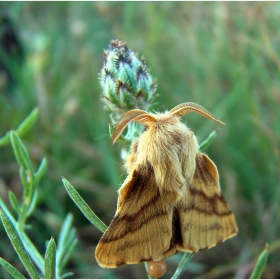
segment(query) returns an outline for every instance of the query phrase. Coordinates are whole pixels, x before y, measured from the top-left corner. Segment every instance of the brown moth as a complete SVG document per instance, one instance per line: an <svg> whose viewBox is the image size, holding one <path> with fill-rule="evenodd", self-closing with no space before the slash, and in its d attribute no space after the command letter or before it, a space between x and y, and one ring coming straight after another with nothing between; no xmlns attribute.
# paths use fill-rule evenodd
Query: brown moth
<svg viewBox="0 0 280 280"><path fill-rule="evenodd" d="M152 114L142 110L137 109L126 112L118 121L112 140L114 144L129 123L133 121L144 125L145 130L133 144L125 164L128 175L120 188L116 213L111 223L99 242L95 253L96 259L101 267L114 268L124 264L134 264L145 261L156 261L175 254L179 251L195 253L212 247L235 235L238 231L235 218L220 189L218 171L216 166L208 156L200 152L196 136L187 126L180 121L180 117L190 112L196 112L220 124L224 124L201 106L190 101L176 106L170 112Z"/></svg>

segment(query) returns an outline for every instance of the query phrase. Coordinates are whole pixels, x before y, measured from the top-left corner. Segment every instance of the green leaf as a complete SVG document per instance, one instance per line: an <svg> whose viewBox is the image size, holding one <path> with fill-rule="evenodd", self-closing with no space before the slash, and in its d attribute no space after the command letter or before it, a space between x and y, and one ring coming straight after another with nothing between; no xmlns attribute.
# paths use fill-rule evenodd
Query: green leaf
<svg viewBox="0 0 280 280"><path fill-rule="evenodd" d="M71 244L76 238L76 230L73 228L72 228L69 233L65 244L65 248L68 249L68 248Z"/></svg>
<svg viewBox="0 0 280 280"><path fill-rule="evenodd" d="M38 110L36 107L27 117L19 126L16 130L19 136L24 136L30 129L34 124L36 121L38 117ZM0 147L3 146L7 145L9 142L10 136L10 132L7 132L4 137L0 138Z"/></svg>
<svg viewBox="0 0 280 280"><path fill-rule="evenodd" d="M261 278L267 262L268 258L268 246L267 243L264 249L260 255L258 259L250 276L250 279L259 279Z"/></svg>
<svg viewBox="0 0 280 280"><path fill-rule="evenodd" d="M14 218L5 204L1 198L0 196L0 210L2 207L2 209L6 214L14 226L16 225L16 222Z"/></svg>
<svg viewBox="0 0 280 280"><path fill-rule="evenodd" d="M31 202L28 209L26 213L26 217L30 216L33 212L36 206L38 195L38 193L35 189L32 197Z"/></svg>
<svg viewBox="0 0 280 280"><path fill-rule="evenodd" d="M57 266L58 274L59 276L60 272L62 269L61 263L66 250L68 249L66 245L67 245L67 241L69 240L69 236L73 220L73 218L72 214L69 213L66 217L63 223L59 236L58 240L57 259ZM73 240L74 239L70 240L72 242Z"/></svg>
<svg viewBox="0 0 280 280"><path fill-rule="evenodd" d="M10 138L10 132L8 132L1 138L0 139L0 147L4 146L9 144Z"/></svg>
<svg viewBox="0 0 280 280"><path fill-rule="evenodd" d="M44 260L43 258L34 245L26 235L24 232L18 232L20 233L20 237L23 243L25 248L29 254L32 259L35 263L42 273L44 273ZM0 196L0 208L2 208L9 219L14 226L15 227L16 226L16 222L14 218L9 211L9 210L1 198Z"/></svg>
<svg viewBox="0 0 280 280"><path fill-rule="evenodd" d="M19 271L8 262L4 260L4 259L0 257L0 263L2 266L13 278L18 279L26 279Z"/></svg>
<svg viewBox="0 0 280 280"><path fill-rule="evenodd" d="M18 213L20 213L20 207L17 199L15 195L12 191L9 191L9 199L10 203L14 210Z"/></svg>
<svg viewBox="0 0 280 280"><path fill-rule="evenodd" d="M10 134L10 138L13 149L18 163L21 166L26 170L30 171L30 172L32 176L30 179L33 177L34 173L33 169L29 156L28 152L25 147L18 135L15 131L11 131Z"/></svg>
<svg viewBox="0 0 280 280"><path fill-rule="evenodd" d="M199 148L201 152L202 151L205 151L212 143L217 136L216 130L215 130L211 132L205 141L203 141Z"/></svg>
<svg viewBox="0 0 280 280"><path fill-rule="evenodd" d="M45 278L50 279L55 279L56 277L56 245L54 240L53 237L52 237L48 244L46 251L45 258Z"/></svg>
<svg viewBox="0 0 280 280"><path fill-rule="evenodd" d="M36 108L32 110L32 111L26 118L19 126L16 131L20 137L26 134L32 127L36 121L38 117L38 108Z"/></svg>
<svg viewBox="0 0 280 280"><path fill-rule="evenodd" d="M43 176L46 172L47 168L47 162L46 158L43 158L37 171L34 176L34 185L37 185Z"/></svg>
<svg viewBox="0 0 280 280"><path fill-rule="evenodd" d="M31 179L30 180L30 175L21 165L20 170L20 176L21 182L23 186L23 192L24 204L28 204L28 205L32 202L28 200L32 199L31 198L33 189L33 183Z"/></svg>
<svg viewBox="0 0 280 280"><path fill-rule="evenodd" d="M24 245L24 246L26 250L27 251L34 262L40 270L43 274L44 272L44 260L40 253L39 253L37 249L31 241L26 235L24 232L20 232L20 236Z"/></svg>
<svg viewBox="0 0 280 280"><path fill-rule="evenodd" d="M73 220L73 215L70 213L69 212L65 219L62 226L59 236L58 241L58 251L63 251L64 248L63 248L67 240L67 238L71 229L72 224Z"/></svg>
<svg viewBox="0 0 280 280"><path fill-rule="evenodd" d="M59 278L64 279L68 277L70 277L74 275L74 273L70 272L64 274Z"/></svg>
<svg viewBox="0 0 280 280"><path fill-rule="evenodd" d="M88 220L97 228L102 232L106 232L104 231L108 228L107 227L98 217L91 209L88 205L82 198L72 185L64 178L62 178L62 181L69 195L74 202Z"/></svg>
<svg viewBox="0 0 280 280"><path fill-rule="evenodd" d="M193 253L184 253L182 258L174 274L171 278L172 279L177 279L181 276L185 269L187 265L193 256Z"/></svg>
<svg viewBox="0 0 280 280"><path fill-rule="evenodd" d="M27 252L24 247L19 235L19 234L12 223L8 216L2 208L1 209L1 219L7 234L14 248L22 263L31 277L31 278L36 279L40 278L38 273Z"/></svg>
<svg viewBox="0 0 280 280"><path fill-rule="evenodd" d="M61 262L60 267L60 271L65 267L73 252L77 244L78 240L76 238L75 241L74 239L70 245L69 245Z"/></svg>

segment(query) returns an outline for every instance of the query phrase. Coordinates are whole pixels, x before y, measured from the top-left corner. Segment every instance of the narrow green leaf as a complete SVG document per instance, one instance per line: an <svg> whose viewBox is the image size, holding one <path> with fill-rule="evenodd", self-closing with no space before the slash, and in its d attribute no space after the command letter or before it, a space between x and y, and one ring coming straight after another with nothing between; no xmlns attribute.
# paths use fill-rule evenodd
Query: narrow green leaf
<svg viewBox="0 0 280 280"><path fill-rule="evenodd" d="M20 232L20 236L21 238L25 248L29 255L36 265L40 270L43 274L44 272L44 260L40 253L39 253L37 249L32 242L26 235L24 232Z"/></svg>
<svg viewBox="0 0 280 280"><path fill-rule="evenodd" d="M68 213L65 219L61 228L60 235L59 233L58 246L58 250L61 250L66 242L67 236L68 236L71 229L72 224L73 220L73 215L70 213Z"/></svg>
<svg viewBox="0 0 280 280"><path fill-rule="evenodd" d="M32 110L32 111L26 118L19 126L16 131L17 131L18 135L21 136L25 135L32 127L36 121L38 117L38 108L36 108Z"/></svg>
<svg viewBox="0 0 280 280"><path fill-rule="evenodd" d="M9 191L9 199L10 203L14 210L18 213L20 213L20 207L17 199L15 195L12 191Z"/></svg>
<svg viewBox="0 0 280 280"><path fill-rule="evenodd" d="M33 189L32 186L32 180L30 180L30 176L26 170L21 165L20 170L20 172L19 172L22 185L23 185L23 192L24 204L28 204L29 206L30 201L27 201L27 199L31 199L32 194L31 193Z"/></svg>
<svg viewBox="0 0 280 280"><path fill-rule="evenodd" d="M78 241L76 238L69 246L67 249L63 258L60 265L60 271L62 271L62 270L66 265L72 254L75 248Z"/></svg>
<svg viewBox="0 0 280 280"><path fill-rule="evenodd" d="M10 134L10 138L13 149L18 163L20 166L24 167L25 170L29 170L33 178L34 173L33 169L28 152L21 140L15 131L11 131Z"/></svg>
<svg viewBox="0 0 280 280"><path fill-rule="evenodd" d="M10 132L8 132L1 138L0 139L0 147L4 146L9 144L10 140Z"/></svg>
<svg viewBox="0 0 280 280"><path fill-rule="evenodd" d="M75 274L73 272L69 272L64 274L59 278L64 279L65 279L65 278L73 276Z"/></svg>
<svg viewBox="0 0 280 280"><path fill-rule="evenodd" d="M14 226L16 225L16 221L5 204L1 198L0 196L0 209L2 208L10 220Z"/></svg>
<svg viewBox="0 0 280 280"><path fill-rule="evenodd" d="M17 269L8 262L2 258L0 256L0 263L2 266L13 278L18 279L26 279Z"/></svg>
<svg viewBox="0 0 280 280"><path fill-rule="evenodd" d="M38 116L38 110L36 107L27 117L19 126L16 130L19 136L24 136L30 129L36 121ZM10 132L8 132L1 138L0 139L0 147L4 146L8 144L10 139Z"/></svg>
<svg viewBox="0 0 280 280"><path fill-rule="evenodd" d="M65 247L67 251L68 248L71 244L76 238L76 230L73 228L72 228L69 233L68 237L67 238L67 242L66 240Z"/></svg>
<svg viewBox="0 0 280 280"><path fill-rule="evenodd" d="M212 143L217 136L217 134L216 130L215 130L211 132L205 141L203 141L199 148L201 152L202 151L205 151Z"/></svg>
<svg viewBox="0 0 280 280"><path fill-rule="evenodd" d="M267 262L268 258L268 245L267 243L264 249L260 255L258 259L250 276L250 279L259 279L261 278Z"/></svg>
<svg viewBox="0 0 280 280"><path fill-rule="evenodd" d="M16 252L25 268L29 274L33 279L38 279L39 275L37 271L28 254L25 249L18 233L11 221L3 209L1 207L1 212L0 210L2 222L4 226L6 232Z"/></svg>
<svg viewBox="0 0 280 280"><path fill-rule="evenodd" d="M35 189L32 197L31 202L28 209L26 213L26 217L29 217L33 212L36 206L38 195L37 189L36 191Z"/></svg>
<svg viewBox="0 0 280 280"><path fill-rule="evenodd" d="M34 184L37 185L43 176L46 172L47 168L47 162L46 158L43 158L37 171L34 176Z"/></svg>
<svg viewBox="0 0 280 280"><path fill-rule="evenodd" d="M59 236L58 240L57 259L57 265L60 269L60 265L61 261L66 249L66 246L65 246L67 242L69 233L70 232L73 219L73 217L71 213L69 213L66 217L63 223Z"/></svg>
<svg viewBox="0 0 280 280"><path fill-rule="evenodd" d="M187 265L193 256L193 253L184 253L180 262L174 274L171 278L172 279L177 279L181 276L185 269Z"/></svg>
<svg viewBox="0 0 280 280"><path fill-rule="evenodd" d="M62 181L67 191L71 198L84 215L92 224L102 232L106 232L104 231L108 228L107 227L98 217L91 209L88 205L82 198L72 185L64 178L62 178Z"/></svg>
<svg viewBox="0 0 280 280"><path fill-rule="evenodd" d="M42 273L44 273L44 260L43 258L34 245L24 232L19 232L20 236L25 248L30 256ZM16 222L14 218L11 214L9 210L1 198L0 196L0 208L2 208L15 228L16 224Z"/></svg>
<svg viewBox="0 0 280 280"><path fill-rule="evenodd" d="M52 237L47 247L45 257L45 278L50 279L55 279L56 277L56 245L54 240L53 237Z"/></svg>

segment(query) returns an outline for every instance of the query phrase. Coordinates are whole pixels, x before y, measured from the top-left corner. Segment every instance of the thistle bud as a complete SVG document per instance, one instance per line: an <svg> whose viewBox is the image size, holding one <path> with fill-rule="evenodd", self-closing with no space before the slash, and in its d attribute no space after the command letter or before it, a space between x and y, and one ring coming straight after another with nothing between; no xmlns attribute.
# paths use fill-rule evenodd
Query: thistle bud
<svg viewBox="0 0 280 280"><path fill-rule="evenodd" d="M125 44L118 40L112 40L107 50L104 51L104 63L99 76L102 92L102 99L105 105L105 108L111 111L114 115L117 118L125 112L129 110L137 108L140 109L147 110L155 96L154 95L156 88L156 83L149 73L144 60L143 59L139 60L134 52L131 51Z"/></svg>

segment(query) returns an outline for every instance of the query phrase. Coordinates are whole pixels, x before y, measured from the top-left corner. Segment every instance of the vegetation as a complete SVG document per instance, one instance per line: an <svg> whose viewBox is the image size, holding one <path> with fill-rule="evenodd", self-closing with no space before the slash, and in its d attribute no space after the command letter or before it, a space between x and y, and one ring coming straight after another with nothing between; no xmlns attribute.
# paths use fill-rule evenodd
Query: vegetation
<svg viewBox="0 0 280 280"><path fill-rule="evenodd" d="M103 110L100 99L101 89L97 76L103 64L102 54L111 40L116 38L127 43L130 49L144 56L152 77L157 78L157 97L153 108L159 111L169 109L182 102L191 101L201 104L224 122L227 126L217 129L217 136L207 151L219 169L222 190L236 216L239 229L237 236L216 247L194 255L182 277L217 278L255 278L261 276L265 278L279 278L280 216L280 172L280 110L280 35L280 4L276 2L237 3L213 2L154 2L51 2L2 2L0 8L0 37L7 28L7 14L18 40L13 40L7 51L7 44L1 38L0 62L0 138L0 187L3 226L11 232L16 228L25 246L27 236L41 256L35 265L26 264L32 272L25 270L3 228L0 224L0 264L9 269L12 264L16 278L36 276L36 272L46 277L60 276L71 271L74 278L147 278L143 264L123 266L117 269L104 269L98 266L94 258L95 247L102 233L88 221L71 200L61 181L61 175L68 179L94 212L107 226L112 219L116 206L117 190L125 177L120 156L121 144L111 145L108 128L109 112ZM191 113L185 120L196 134L200 143L216 128L215 124ZM30 193L23 192L26 183L24 174L31 174L35 181L32 196L36 193L36 207L24 200ZM181 254L166 260L168 267L165 277L171 277L180 261ZM66 258L67 240L71 240L77 245ZM7 278L11 276L0 267L0 278ZM20 125L27 116L33 116L26 126ZM13 219L6 213L18 218L18 228ZM30 247L26 246L32 260ZM22 157L16 151L24 151ZM5 136L11 129L15 131ZM17 209L23 209L20 215Z"/></svg>

